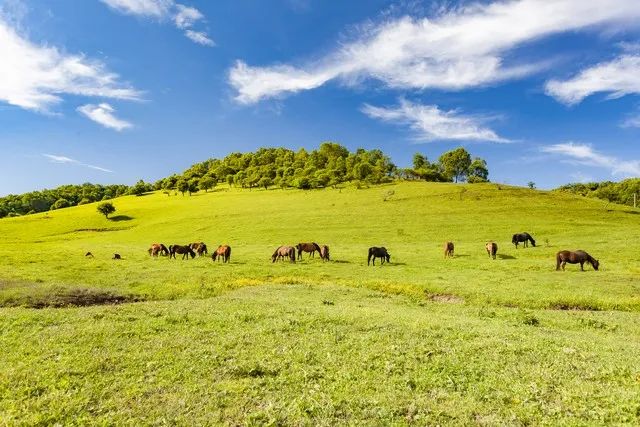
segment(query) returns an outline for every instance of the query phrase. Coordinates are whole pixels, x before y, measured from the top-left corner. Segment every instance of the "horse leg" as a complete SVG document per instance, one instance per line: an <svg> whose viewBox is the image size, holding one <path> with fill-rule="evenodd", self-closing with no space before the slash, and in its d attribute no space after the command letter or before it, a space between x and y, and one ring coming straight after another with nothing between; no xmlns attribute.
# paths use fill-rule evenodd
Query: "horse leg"
<svg viewBox="0 0 640 427"><path fill-rule="evenodd" d="M581 271L584 271L583 267L584 261L583 261L579 263L581 264L580 265Z"/></svg>

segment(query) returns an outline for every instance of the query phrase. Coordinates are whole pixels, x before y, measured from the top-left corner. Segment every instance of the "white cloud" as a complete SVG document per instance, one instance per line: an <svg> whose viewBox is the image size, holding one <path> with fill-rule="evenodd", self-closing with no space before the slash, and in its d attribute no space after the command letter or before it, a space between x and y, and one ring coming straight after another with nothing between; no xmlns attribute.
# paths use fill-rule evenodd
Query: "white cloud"
<svg viewBox="0 0 640 427"><path fill-rule="evenodd" d="M622 123L622 127L627 128L640 128L640 113L636 113L635 115L631 115L626 118Z"/></svg>
<svg viewBox="0 0 640 427"><path fill-rule="evenodd" d="M204 31L199 31L189 30L199 21L203 21L205 17L198 9L177 3L173 0L100 0L114 10L126 14L154 18L162 21L171 20L178 29L186 30L184 33L187 38L198 44L206 46L215 46L215 44Z"/></svg>
<svg viewBox="0 0 640 427"><path fill-rule="evenodd" d="M132 15L137 15L157 18L159 19L166 18L174 5L173 0L100 0L113 9L119 12Z"/></svg>
<svg viewBox="0 0 640 427"><path fill-rule="evenodd" d="M214 41L209 38L204 32L199 32L191 30L186 30L185 35L190 39L196 43L207 46L215 46L215 45Z"/></svg>
<svg viewBox="0 0 640 427"><path fill-rule="evenodd" d="M443 111L434 105L424 105L412 103L402 99L399 106L395 108L378 107L367 104L363 106L362 111L370 117L393 123L409 125L412 130L416 132L417 138L424 141L443 140L469 140L499 142L509 142L508 140L499 136L492 130L481 124L487 120L480 117L466 116L455 110Z"/></svg>
<svg viewBox="0 0 640 427"><path fill-rule="evenodd" d="M640 94L640 55L623 55L611 61L601 63L583 70L574 77L567 80L550 80L545 86L547 94L566 104L571 105L579 103L586 97L599 92L609 93L609 98L617 98L629 94Z"/></svg>
<svg viewBox="0 0 640 427"><path fill-rule="evenodd" d="M105 102L97 105L93 104L88 104L77 108L77 111L94 121L102 125L102 126L120 131L132 127L132 124L126 121L116 118L113 113L115 112L113 107Z"/></svg>
<svg viewBox="0 0 640 427"><path fill-rule="evenodd" d="M640 2L633 0L588 1L580 0L518 0L496 2L489 4L476 4L442 13L433 19L415 19L408 17L387 21L377 25L366 26L355 40L342 45L333 52L319 59L296 67L284 64L255 68L239 60L229 73L229 82L237 90L236 101L246 104L255 103L265 99L315 88L337 78L348 86L363 79L375 79L390 87L415 89L436 88L456 90L488 84L529 74L540 68L541 64L529 65L505 64L505 57L511 50L526 43L558 33L580 30L599 25L628 23L635 26L640 15Z"/></svg>
<svg viewBox="0 0 640 427"><path fill-rule="evenodd" d="M609 169L612 175L625 176L640 176L640 160L622 160L612 156L608 156L593 149L590 145L570 142L564 143L541 147L541 152L564 156L565 161L583 165L602 168Z"/></svg>
<svg viewBox="0 0 640 427"><path fill-rule="evenodd" d="M42 112L48 112L51 106L61 102L63 94L67 94L106 98L135 100L140 98L140 92L120 81L119 75L107 70L105 65L98 61L89 59L81 55L66 54L54 47L37 45L22 37L0 18L0 79L0 101L27 109Z"/></svg>
<svg viewBox="0 0 640 427"><path fill-rule="evenodd" d="M197 9L179 4L176 6L177 12L174 17L174 21L177 27L181 29L191 28L196 22L204 18L203 14Z"/></svg>
<svg viewBox="0 0 640 427"><path fill-rule="evenodd" d="M53 163L77 165L104 172L109 173L113 173L113 171L102 167L89 164L83 163L79 161L65 156L48 154L41 154L47 158Z"/></svg>

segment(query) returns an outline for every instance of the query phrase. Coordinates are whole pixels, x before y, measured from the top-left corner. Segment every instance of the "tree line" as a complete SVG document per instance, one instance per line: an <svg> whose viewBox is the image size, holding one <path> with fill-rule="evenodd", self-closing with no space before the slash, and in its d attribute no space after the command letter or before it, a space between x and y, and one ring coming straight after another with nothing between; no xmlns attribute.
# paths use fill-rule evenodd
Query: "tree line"
<svg viewBox="0 0 640 427"><path fill-rule="evenodd" d="M631 178L618 182L606 181L602 182L582 183L575 183L564 185L556 189L555 191L565 192L587 197L592 197L601 199L609 202L633 206L635 193L637 201L640 204L640 178Z"/></svg>
<svg viewBox="0 0 640 427"><path fill-rule="evenodd" d="M473 158L464 148L458 148L444 153L433 163L421 153L414 154L412 168L398 168L380 149L366 150L360 148L352 152L342 145L331 142L324 142L317 149L309 151L303 148L296 151L285 148L261 148L254 152L233 153L221 159L211 159L193 165L181 174L174 174L153 183L147 183L140 179L134 186L82 184L61 186L55 189L38 191L0 198L0 217L21 215L52 210L106 200L125 195L140 195L150 191L162 190L168 194L174 193L189 194L200 191L207 191L221 184L243 188L285 188L311 189L333 187L346 183L362 186L385 183L398 179L421 180L441 182L487 182L489 173L486 162L478 157Z"/></svg>

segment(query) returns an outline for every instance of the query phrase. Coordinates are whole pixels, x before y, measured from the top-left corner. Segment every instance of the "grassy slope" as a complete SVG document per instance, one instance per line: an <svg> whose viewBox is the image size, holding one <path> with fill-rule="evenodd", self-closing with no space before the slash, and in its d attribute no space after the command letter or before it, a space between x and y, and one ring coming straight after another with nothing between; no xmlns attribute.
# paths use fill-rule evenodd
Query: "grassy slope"
<svg viewBox="0 0 640 427"><path fill-rule="evenodd" d="M94 204L0 222L0 304L20 304L31 298L47 300L51 291L69 288L104 289L163 301L70 309L0 308L0 349L0 405L0 423L108 422L167 423L213 422L254 423L418 422L515 423L637 423L640 417L639 322L640 303L638 221L637 211L574 197L491 185L459 186L443 184L406 183L364 190L284 191L221 191L189 197L157 195L116 199L117 214L131 217L111 222L97 215ZM213 265L210 259L180 260L150 259L146 253L149 242L182 243L199 240L233 245L232 265ZM270 263L269 256L277 245L313 240L330 245L335 262ZM602 272L555 271L554 252L563 248L587 250L602 261ZM392 265L366 267L366 247L383 244L392 252ZM537 238L540 247L514 250L509 235L527 230ZM490 238L498 242L502 259L489 261L483 247ZM443 261L441 247L446 239L455 241L457 258ZM601 312L544 310L560 306L606 310ZM120 262L109 260L114 251L126 258ZM388 202L381 199L390 189L396 193ZM94 252L96 259L84 259L87 250Z"/></svg>
<svg viewBox="0 0 640 427"><path fill-rule="evenodd" d="M134 218L122 221L109 221L95 213L95 204L0 222L0 277L13 280L0 291L0 301L25 292L32 294L51 285L113 288L155 299L210 296L241 285L268 283L332 283L370 287L423 297L424 292L454 294L476 303L496 303L534 308L561 305L640 311L640 286L636 279L640 270L639 217L631 209L615 206L607 210L601 201L513 188L498 190L495 185L458 186L442 184L405 183L394 186L307 192L295 191L224 191L187 197L156 194L140 197L127 197L114 201L119 215ZM213 265L207 258L187 262L149 259L146 250L151 242L184 243L203 240L211 246L226 242L233 247L231 266ZM269 257L276 246L311 240L330 245L334 263L322 265L317 259L294 265L271 265ZM578 274L574 265L564 274L554 272L557 250L583 248L602 261L602 272ZM392 263L384 268L366 268L366 249L373 245L385 245L392 254ZM527 230L537 238L540 247L516 250L510 242L511 233ZM499 243L500 261L488 260L483 243L492 239ZM445 262L442 258L442 245L445 240L455 241L457 258ZM114 251L123 254L124 262L114 262L109 259ZM396 191L391 201L383 202L383 192ZM97 256L93 260L83 258L87 250Z"/></svg>

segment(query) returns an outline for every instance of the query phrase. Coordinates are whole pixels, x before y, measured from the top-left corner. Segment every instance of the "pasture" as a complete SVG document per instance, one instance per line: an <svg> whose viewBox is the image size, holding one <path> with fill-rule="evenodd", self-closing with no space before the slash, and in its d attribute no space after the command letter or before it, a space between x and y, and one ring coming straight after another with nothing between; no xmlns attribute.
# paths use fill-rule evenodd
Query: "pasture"
<svg viewBox="0 0 640 427"><path fill-rule="evenodd" d="M482 424L637 423L640 418L640 211L591 199L491 184L464 185L407 182L364 189L349 188L303 191L221 189L182 197L157 193L114 199L117 211L109 221L97 213L95 204L0 221L0 366L0 420L8 423L193 423L302 424L371 423L477 423ZM203 256L187 260L149 257L150 243L183 244L206 241L210 252L223 243L234 248L228 265ZM331 263L303 256L302 262L270 262L275 247L311 241L331 247ZM600 261L600 271L568 264L565 272L555 272L555 253L563 249L584 249ZM368 247L386 246L392 262L367 267ZM510 236L527 230L538 246L515 249ZM484 247L489 240L498 243L497 260L489 259ZM455 242L455 257L444 260L443 243ZM111 260L114 253L121 253L123 260ZM96 306L56 308L75 304Z"/></svg>

